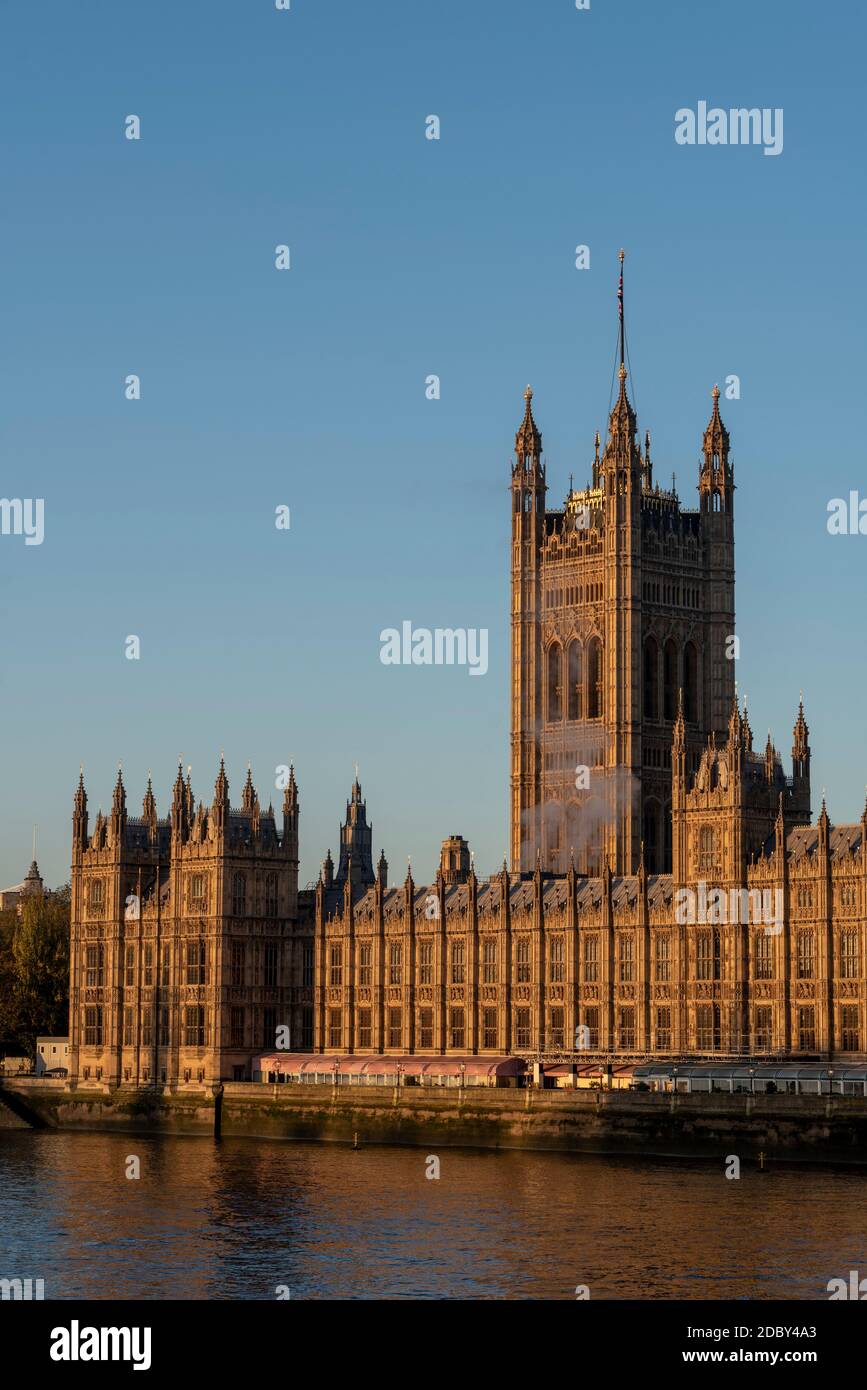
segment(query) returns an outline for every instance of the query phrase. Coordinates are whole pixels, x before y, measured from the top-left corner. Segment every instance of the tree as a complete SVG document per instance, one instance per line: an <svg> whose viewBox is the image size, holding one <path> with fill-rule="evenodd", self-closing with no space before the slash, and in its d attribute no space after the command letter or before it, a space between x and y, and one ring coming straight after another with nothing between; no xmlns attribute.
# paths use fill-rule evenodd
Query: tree
<svg viewBox="0 0 867 1390"><path fill-rule="evenodd" d="M21 1024L21 1014L20 1003L16 989L16 975L13 951L13 940L18 919L14 908L0 912L0 1055L19 1051L19 1036Z"/></svg>
<svg viewBox="0 0 867 1390"><path fill-rule="evenodd" d="M24 898L21 915L16 924L12 938L13 1000L10 1022L14 1024L18 1042L31 1056L35 1055L37 1035L65 1035L68 1029L70 911L70 889L68 885L47 897Z"/></svg>

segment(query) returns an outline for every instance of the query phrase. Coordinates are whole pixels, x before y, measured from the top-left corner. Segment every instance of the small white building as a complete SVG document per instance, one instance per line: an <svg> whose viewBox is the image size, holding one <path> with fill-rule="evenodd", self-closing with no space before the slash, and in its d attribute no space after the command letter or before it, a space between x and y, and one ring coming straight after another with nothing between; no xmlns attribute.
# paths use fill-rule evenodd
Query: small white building
<svg viewBox="0 0 867 1390"><path fill-rule="evenodd" d="M62 1068L68 1072L69 1037L58 1037L42 1036L37 1038L36 1049L35 1071L37 1075L42 1075L57 1068Z"/></svg>

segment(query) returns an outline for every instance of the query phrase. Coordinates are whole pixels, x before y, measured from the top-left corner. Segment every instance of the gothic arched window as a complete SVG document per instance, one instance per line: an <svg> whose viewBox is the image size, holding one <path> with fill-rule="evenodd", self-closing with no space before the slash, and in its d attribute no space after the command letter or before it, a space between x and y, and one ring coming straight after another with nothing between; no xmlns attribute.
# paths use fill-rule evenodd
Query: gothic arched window
<svg viewBox="0 0 867 1390"><path fill-rule="evenodd" d="M238 872L233 875L232 882L232 914L235 916L241 916L245 915L246 909L246 876L242 873Z"/></svg>
<svg viewBox="0 0 867 1390"><path fill-rule="evenodd" d="M684 648L683 679L684 716L686 721L695 722L698 718L698 659L696 646L690 641Z"/></svg>
<svg viewBox="0 0 867 1390"><path fill-rule="evenodd" d="M568 649L568 720L581 720L584 716L583 680L583 650L579 641L573 640Z"/></svg>
<svg viewBox="0 0 867 1390"><path fill-rule="evenodd" d="M555 642L550 647L548 653L547 712L547 721L554 722L562 720L562 651L560 645Z"/></svg>
<svg viewBox="0 0 867 1390"><path fill-rule="evenodd" d="M664 717L667 721L674 721L677 716L678 672L678 654L676 645L672 638L665 643L663 655Z"/></svg>
<svg viewBox="0 0 867 1390"><path fill-rule="evenodd" d="M658 684L659 652L656 640L650 636L645 644L644 659L644 705L643 712L645 718L654 720L658 718Z"/></svg>
<svg viewBox="0 0 867 1390"><path fill-rule="evenodd" d="M699 848L698 871L705 874L714 872L716 865L716 840L713 828L705 826L700 829L699 838Z"/></svg>
<svg viewBox="0 0 867 1390"><path fill-rule="evenodd" d="M602 643L598 637L593 637L588 646L588 719L602 719L604 711L603 668L603 654Z"/></svg>
<svg viewBox="0 0 867 1390"><path fill-rule="evenodd" d="M265 885L265 910L267 916L275 916L277 913L278 893L277 888L277 875L273 873L266 874Z"/></svg>

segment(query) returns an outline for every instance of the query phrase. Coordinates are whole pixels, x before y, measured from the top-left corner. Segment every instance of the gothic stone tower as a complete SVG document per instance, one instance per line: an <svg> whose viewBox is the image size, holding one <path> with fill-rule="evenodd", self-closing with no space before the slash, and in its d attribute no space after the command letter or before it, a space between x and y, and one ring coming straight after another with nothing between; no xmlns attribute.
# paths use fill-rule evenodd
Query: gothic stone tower
<svg viewBox="0 0 867 1390"><path fill-rule="evenodd" d="M73 821L70 1000L70 1080L75 1084L179 1086L250 1078L254 1055L277 1044L277 1027L288 1026L293 1044L304 1037L302 970L312 969L312 929L305 941L298 900L298 793L293 771L284 794L281 835L271 806L262 811L249 772L239 808L230 808L228 782L222 760L211 806L197 803L179 767L169 817L159 819L149 778L141 817L127 816L125 788L119 773L109 818L100 813L90 834L83 778L76 792Z"/></svg>
<svg viewBox="0 0 867 1390"><path fill-rule="evenodd" d="M565 872L573 858L579 873L599 873L606 864L617 874L637 873L642 844L648 873L671 871L671 746L680 690L683 694L687 768L694 771L711 732L724 739L734 693L734 593L733 478L728 435L719 413L719 391L714 387L712 416L704 435L697 510L683 509L677 494L654 485L648 434L642 451L637 441L637 420L627 392L623 320L621 252L619 394L609 419L608 438L601 455L598 433L590 486L568 492L563 510L548 510L541 434L534 420L529 387L512 470L512 588L511 856L513 871L527 874L539 861L546 872Z"/></svg>
<svg viewBox="0 0 867 1390"><path fill-rule="evenodd" d="M799 838L791 832L810 825L810 748L802 703L794 729L792 778L787 778L769 733L763 752L754 751L752 733L745 709L742 716L734 700L724 745L711 734L693 777L685 767L685 730L682 708L675 725L672 758L673 818L673 884L675 908L676 955L686 966L678 1000L680 1037L696 1039L700 1050L746 1052L763 1035L789 1050L793 1034L787 1020L791 980L798 963L791 960L791 909L781 866L787 859L787 845ZM770 1025L755 1013L767 1003L776 1015Z"/></svg>

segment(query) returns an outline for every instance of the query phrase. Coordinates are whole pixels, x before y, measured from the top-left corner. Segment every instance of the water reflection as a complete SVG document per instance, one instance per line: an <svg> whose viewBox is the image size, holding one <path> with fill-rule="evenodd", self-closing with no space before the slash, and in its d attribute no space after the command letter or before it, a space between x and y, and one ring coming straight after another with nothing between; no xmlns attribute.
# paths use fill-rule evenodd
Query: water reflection
<svg viewBox="0 0 867 1390"><path fill-rule="evenodd" d="M827 1298L826 1281L858 1268L867 1275L867 1210L861 1199L864 1177L857 1171L773 1167L763 1174L745 1166L740 1180L726 1180L723 1154L718 1164L523 1153L440 1151L441 1178L426 1179L426 1150L347 1147L280 1142L17 1131L0 1134L0 1277L44 1277L47 1298L274 1298L277 1285L289 1285L292 1298L573 1298L576 1284L588 1284L593 1298ZM141 1179L124 1176L130 1154L141 1158Z"/></svg>

